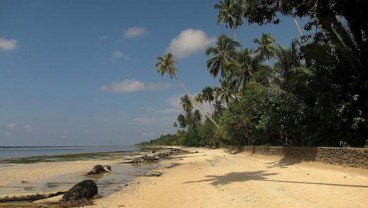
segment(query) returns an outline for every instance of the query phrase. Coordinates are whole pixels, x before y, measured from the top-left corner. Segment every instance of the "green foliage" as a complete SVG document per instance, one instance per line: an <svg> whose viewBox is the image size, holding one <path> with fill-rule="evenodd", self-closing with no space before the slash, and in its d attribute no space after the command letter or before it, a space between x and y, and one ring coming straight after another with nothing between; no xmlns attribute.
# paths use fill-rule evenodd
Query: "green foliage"
<svg viewBox="0 0 368 208"><path fill-rule="evenodd" d="M319 1L305 0L301 1L281 0L258 1L250 0L219 0L215 7L218 11L218 22L234 30L245 22L258 25L279 23L278 13L295 17L302 17L307 21L303 28L309 31L314 30L300 40L293 40L288 48L275 44L276 40L269 34L263 33L260 38L254 40L259 46L255 49L241 48L240 43L224 35L219 36L215 45L206 50L208 71L214 77L219 77L218 87L207 87L194 99L183 99L182 103L186 115L179 115L177 123L181 129L177 134L177 143L184 145L197 146L229 144L236 145L271 145L368 147L368 37L368 23L363 9L368 8L368 1ZM158 58L157 71L175 78L175 62L169 54ZM199 103L206 101L213 105L213 115L203 122L199 113L193 112L190 100ZM208 120L212 118L220 123L219 127ZM268 66L268 60L274 58L274 65ZM267 60L267 65L263 64L261 60Z"/></svg>
<svg viewBox="0 0 368 208"><path fill-rule="evenodd" d="M148 142L142 142L137 145L140 145L145 146L154 145L152 146L161 145L179 145L178 139L177 135L167 134L165 135L161 135L159 138L151 140Z"/></svg>
<svg viewBox="0 0 368 208"><path fill-rule="evenodd" d="M216 127L212 122L207 119L204 123L202 127L200 128L198 134L199 132L199 139L200 137L199 145L202 146L211 145L209 144L218 142L215 139L215 133Z"/></svg>

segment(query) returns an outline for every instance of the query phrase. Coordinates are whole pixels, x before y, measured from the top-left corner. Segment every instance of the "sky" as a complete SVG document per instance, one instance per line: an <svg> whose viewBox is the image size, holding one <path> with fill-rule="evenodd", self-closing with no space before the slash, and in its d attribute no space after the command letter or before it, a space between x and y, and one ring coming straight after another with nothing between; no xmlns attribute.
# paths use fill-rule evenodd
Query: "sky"
<svg viewBox="0 0 368 208"><path fill-rule="evenodd" d="M232 36L231 30L217 24L217 11L212 7L218 0L123 0L77 0L73 1L51 0L0 0L0 146L19 145L25 146L40 145L129 145L155 138L163 134L176 132L172 125L181 110L179 98L185 93L175 81L166 76L160 77L155 68L156 58L168 52L173 53L177 61L177 76L192 93L200 92L206 86L218 86L218 81L210 76L206 67L205 49L213 45L217 37L224 33ZM279 25L258 26L245 24L236 31L237 37L243 46L250 48L256 47L252 41L263 33L271 33L281 45L288 46L291 40L298 37L298 32L291 17L283 17Z"/></svg>

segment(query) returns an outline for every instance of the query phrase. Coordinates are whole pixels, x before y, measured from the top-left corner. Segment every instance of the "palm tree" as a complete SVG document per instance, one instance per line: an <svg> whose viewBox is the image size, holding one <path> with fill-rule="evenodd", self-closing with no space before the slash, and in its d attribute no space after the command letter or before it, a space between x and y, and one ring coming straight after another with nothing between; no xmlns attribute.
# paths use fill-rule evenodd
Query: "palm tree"
<svg viewBox="0 0 368 208"><path fill-rule="evenodd" d="M218 100L217 99L213 105L214 109L214 115L217 117L219 117L222 113L224 109L224 106L223 106L221 101Z"/></svg>
<svg viewBox="0 0 368 208"><path fill-rule="evenodd" d="M274 56L276 50L275 47L274 42L275 44L275 40L270 34L262 33L261 38L259 39L254 39L254 42L258 44L258 48L254 51L257 53L266 60L268 66L268 62L270 58Z"/></svg>
<svg viewBox="0 0 368 208"><path fill-rule="evenodd" d="M174 78L178 83L184 90L189 97L192 98L194 97L185 87L179 80L176 75L177 68L176 70L175 63L176 65L177 61L175 61L172 54L170 53L160 56L157 58L157 62L155 65L157 69L157 72L162 76L165 74L167 74L171 77L169 78ZM204 110L202 105L198 103L199 108L204 112L207 117L214 123L217 128L218 126L218 125L205 110Z"/></svg>
<svg viewBox="0 0 368 208"><path fill-rule="evenodd" d="M237 91L241 91L251 79L251 78L255 75L253 74L259 70L261 66L260 62L261 60L260 56L257 56L253 51L246 48L238 52L237 58L236 62L233 63L233 68L234 68L232 76L228 81L229 82L235 82Z"/></svg>
<svg viewBox="0 0 368 208"><path fill-rule="evenodd" d="M193 106L191 101L188 95L185 95L181 97L180 100L181 100L180 104L181 104L184 111L188 114L190 114L192 112Z"/></svg>
<svg viewBox="0 0 368 208"><path fill-rule="evenodd" d="M201 123L202 116L201 113L198 111L200 110L195 110L193 114L194 118L198 121L199 121L200 125Z"/></svg>
<svg viewBox="0 0 368 208"><path fill-rule="evenodd" d="M218 11L217 20L217 24L221 24L225 26L226 28L229 27L233 32L233 34L236 41L237 39L235 29L242 24L242 19L236 17L241 17L240 12L242 12L241 8L238 3L234 0L220 0L220 2L214 6L214 7L220 11Z"/></svg>
<svg viewBox="0 0 368 208"><path fill-rule="evenodd" d="M184 111L187 113L187 121L189 121L189 127L193 118L195 118L194 119L198 126L201 126L201 123L197 116L196 116L192 114L193 106L192 101L191 101L189 96L187 95L185 95L180 98L181 102L180 102Z"/></svg>
<svg viewBox="0 0 368 208"><path fill-rule="evenodd" d="M180 128L181 128L185 129L187 126L187 121L186 117L182 114L179 114L177 118L177 120L179 124Z"/></svg>
<svg viewBox="0 0 368 208"><path fill-rule="evenodd" d="M204 104L203 103L203 95L200 93L199 93L195 95L194 100L196 103Z"/></svg>
<svg viewBox="0 0 368 208"><path fill-rule="evenodd" d="M209 102L209 103L211 107L212 112L213 112L212 105L212 100L213 102L215 98L214 96L214 92L213 88L212 88L208 86L206 86L202 91L203 99L204 101Z"/></svg>
<svg viewBox="0 0 368 208"><path fill-rule="evenodd" d="M221 77L225 78L228 76L229 72L227 67L225 66L229 63L233 61L236 57L237 52L236 49L240 47L240 43L236 41L235 41L223 34L219 36L215 47L211 47L206 50L206 55L211 57L207 60L207 68L209 69L210 73L213 77L215 77L220 73Z"/></svg>
<svg viewBox="0 0 368 208"><path fill-rule="evenodd" d="M235 96L236 96L234 92L234 88L231 83L221 80L220 83L221 83L221 87L216 88L216 97L220 100L225 104L227 104L232 100L233 100Z"/></svg>

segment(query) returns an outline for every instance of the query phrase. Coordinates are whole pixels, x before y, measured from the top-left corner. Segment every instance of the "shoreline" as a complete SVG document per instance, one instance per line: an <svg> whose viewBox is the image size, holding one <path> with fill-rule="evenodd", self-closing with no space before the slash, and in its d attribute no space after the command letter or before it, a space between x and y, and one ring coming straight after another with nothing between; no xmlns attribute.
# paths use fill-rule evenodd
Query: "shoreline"
<svg viewBox="0 0 368 208"><path fill-rule="evenodd" d="M138 151L98 153L86 153L46 156L36 156L21 158L14 158L0 163L0 201L6 198L21 198L27 196L60 192L65 192L77 183L85 179L93 179L101 188L99 193L104 196L117 190L113 185L122 186L132 180L133 180L135 175L143 174L156 166L156 164L138 165L123 164L128 159L149 153L143 150ZM112 166L113 170L109 173L94 175L86 175L97 164ZM14 203L9 200L8 203ZM10 162L15 161L15 163Z"/></svg>
<svg viewBox="0 0 368 208"><path fill-rule="evenodd" d="M33 185L43 181L44 185L48 181L63 181L67 175L72 176L80 176L97 164L106 165L113 165L113 174L109 173L95 178L98 182L99 193L103 197L93 200L94 205L87 207L139 207L146 208L185 207L289 207L363 207L368 203L368 169L351 168L314 162L302 162L295 164L287 165L278 163L283 157L252 154L244 152L232 154L222 149L209 149L180 147L192 153L181 155L174 155L138 173L133 166L126 163L126 167L131 167L130 172L125 169L119 169L124 159L112 160L94 160L54 162L46 162L18 165L13 165L0 169L0 186L6 186L15 182L23 187L28 185L19 182L27 179ZM129 180L114 181L111 177L115 176L130 176ZM164 173L159 177L146 177L146 172ZM84 177L78 177L72 183L68 184L69 188ZM112 181L109 193L103 183L108 184ZM56 191L55 186L50 189ZM150 153L146 151L142 155ZM72 164L73 169L69 169Z"/></svg>

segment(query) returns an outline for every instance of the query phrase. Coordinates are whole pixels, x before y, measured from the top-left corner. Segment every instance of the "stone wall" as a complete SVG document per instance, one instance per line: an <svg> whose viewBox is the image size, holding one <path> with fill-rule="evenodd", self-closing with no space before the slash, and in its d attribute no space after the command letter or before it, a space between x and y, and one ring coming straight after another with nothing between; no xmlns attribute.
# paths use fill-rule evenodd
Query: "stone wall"
<svg viewBox="0 0 368 208"><path fill-rule="evenodd" d="M233 146L229 148L232 150L248 152L255 154L271 155L275 155L282 156L285 158L292 159L299 161L313 161L325 163L345 166L359 168L364 168L368 169L368 148L346 148L324 147L291 147L269 146L253 146L235 147Z"/></svg>

